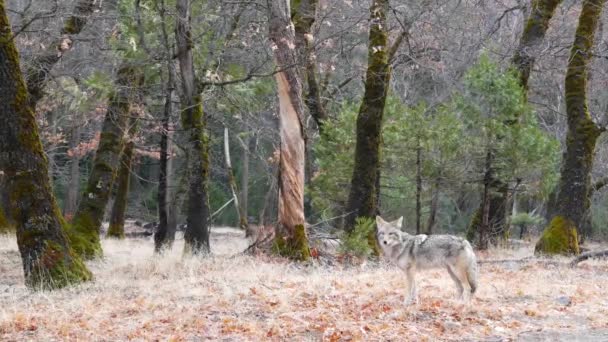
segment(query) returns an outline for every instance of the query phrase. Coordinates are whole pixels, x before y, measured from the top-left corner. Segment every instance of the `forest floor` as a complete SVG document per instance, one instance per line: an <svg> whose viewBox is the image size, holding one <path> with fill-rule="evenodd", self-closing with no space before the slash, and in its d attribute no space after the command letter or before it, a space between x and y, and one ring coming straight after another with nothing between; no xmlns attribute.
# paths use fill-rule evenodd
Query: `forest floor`
<svg viewBox="0 0 608 342"><path fill-rule="evenodd" d="M20 259L14 238L0 237L0 341L64 341L69 340L92 341L156 340L183 341L213 340L232 341L423 341L449 340L500 341L608 341L608 261L584 261L575 268L567 266L568 259L527 259L522 262L487 263L487 260L520 259L532 254L530 247L513 250L494 250L478 256L480 260L480 288L475 298L467 304L455 299L455 288L448 274L442 270L418 273L419 302L411 306L404 306L404 278L400 271L388 265L365 264L356 266L298 265L274 258L245 256L238 253L249 245L242 232L231 229L213 229L212 237L213 256L202 259L182 259L183 240L178 240L171 252L161 257L154 256L152 239L103 240L105 258L88 264L95 275L95 281L55 292L32 293L24 287Z"/></svg>

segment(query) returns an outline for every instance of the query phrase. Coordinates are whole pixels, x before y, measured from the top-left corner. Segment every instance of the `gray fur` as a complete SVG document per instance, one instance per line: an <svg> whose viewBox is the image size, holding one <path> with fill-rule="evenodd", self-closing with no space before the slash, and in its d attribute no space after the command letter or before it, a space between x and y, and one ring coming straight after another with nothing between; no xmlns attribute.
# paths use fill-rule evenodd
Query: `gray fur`
<svg viewBox="0 0 608 342"><path fill-rule="evenodd" d="M450 235L411 235L400 230L402 218L392 222L386 222L378 215L376 219L377 227L377 238L384 256L406 273L408 297L406 303L410 303L416 300L416 292L414 275L417 269L442 268L446 269L456 285L459 297L463 299L464 289L470 289L470 295L467 300L474 294L477 288L477 266L476 257L470 243L462 238Z"/></svg>

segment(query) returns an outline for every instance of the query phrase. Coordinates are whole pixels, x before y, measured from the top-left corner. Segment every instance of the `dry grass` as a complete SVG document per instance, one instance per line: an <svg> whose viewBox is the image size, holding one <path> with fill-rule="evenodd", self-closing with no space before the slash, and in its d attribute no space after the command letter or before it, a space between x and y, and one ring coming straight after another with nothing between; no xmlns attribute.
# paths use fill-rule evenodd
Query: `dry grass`
<svg viewBox="0 0 608 342"><path fill-rule="evenodd" d="M204 259L181 259L182 242L178 241L172 252L160 258L153 255L151 240L104 241L105 259L89 264L96 277L94 282L65 290L34 294L24 287L15 239L0 237L0 341L43 340L87 340L165 340L286 341L391 340L395 341L509 339L534 340L545 338L571 340L575 338L604 340L608 338L608 266L606 262L584 262L576 269L537 260L524 263L482 264L479 293L468 306L454 299L455 289L449 276L443 271L422 272L419 276L419 304L409 307L403 307L404 294L402 273L389 266L364 265L360 267L300 266L265 257L232 256L247 245L240 232L224 229L213 234L214 256ZM518 251L494 251L482 258L522 257L531 252L525 249Z"/></svg>

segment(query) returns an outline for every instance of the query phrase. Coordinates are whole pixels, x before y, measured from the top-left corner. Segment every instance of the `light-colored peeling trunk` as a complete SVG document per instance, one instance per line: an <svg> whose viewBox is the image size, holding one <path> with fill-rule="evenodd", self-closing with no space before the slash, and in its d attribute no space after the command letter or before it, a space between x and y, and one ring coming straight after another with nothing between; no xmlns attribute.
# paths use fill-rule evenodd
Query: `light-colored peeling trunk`
<svg viewBox="0 0 608 342"><path fill-rule="evenodd" d="M248 226L246 214L243 212L243 208L239 199L238 192L238 188L234 174L230 155L229 132L228 128L226 126L224 129L224 147L225 163L228 176L229 185L233 199L233 202L239 218L239 227L245 230Z"/></svg>
<svg viewBox="0 0 608 342"><path fill-rule="evenodd" d="M304 189L305 135L303 121L302 83L296 68L295 31L290 19L290 0L269 1L270 15L269 35L273 45L274 55L277 67L283 70L275 75L279 100L279 131L281 140L278 185L279 189L277 234L274 243L274 248L277 253L294 259L305 260L310 257L305 224L304 209Z"/></svg>

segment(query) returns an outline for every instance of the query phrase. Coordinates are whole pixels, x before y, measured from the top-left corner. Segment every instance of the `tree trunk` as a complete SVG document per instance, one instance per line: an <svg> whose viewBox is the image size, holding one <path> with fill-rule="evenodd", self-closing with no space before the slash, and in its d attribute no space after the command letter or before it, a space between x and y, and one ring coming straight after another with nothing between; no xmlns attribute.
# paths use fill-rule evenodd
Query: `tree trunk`
<svg viewBox="0 0 608 342"><path fill-rule="evenodd" d="M78 205L78 199L80 184L80 171L79 164L81 156L77 153L74 153L71 158L70 165L70 178L64 206L64 213L65 217L71 219L73 217ZM70 143L70 149L75 152L75 150L78 146L80 142L81 130L81 125L76 123L72 129Z"/></svg>
<svg viewBox="0 0 608 342"><path fill-rule="evenodd" d="M298 51L298 59L299 65L303 65L304 74L306 80L307 90L304 102L316 124L321 129L324 121L329 118L321 100L321 88L317 79L318 71L316 60L314 38L312 28L316 18L318 4L319 0L291 0L291 16L295 31L295 37L296 47Z"/></svg>
<svg viewBox="0 0 608 342"><path fill-rule="evenodd" d="M112 208L110 218L109 228L106 236L120 239L124 239L125 235L124 230L125 213L127 205L131 174L131 167L134 149L134 142L130 141L126 145L122 153L116 182L116 194Z"/></svg>
<svg viewBox="0 0 608 342"><path fill-rule="evenodd" d="M416 235L421 234L421 198L422 186L421 165L421 157L422 151L420 146L420 142L418 139L418 146L416 149Z"/></svg>
<svg viewBox="0 0 608 342"><path fill-rule="evenodd" d="M440 176L437 176L433 185L432 195L431 200L429 217L428 217L426 234L429 235L433 234L434 228L436 222L436 218L438 211L439 204L440 186Z"/></svg>
<svg viewBox="0 0 608 342"><path fill-rule="evenodd" d="M240 198L242 210L247 216L248 214L249 182L249 171L250 155L255 149L255 136L251 135L253 136L249 136L245 142L241 141L241 143L243 150L242 164L241 183L241 194Z"/></svg>
<svg viewBox="0 0 608 342"><path fill-rule="evenodd" d="M239 218L239 227L244 230L246 230L248 225L246 213L243 210L243 208L239 200L238 191L238 187L234 175L230 156L229 133L228 128L224 127L224 147L225 161L228 177L229 184L231 191L236 211Z"/></svg>
<svg viewBox="0 0 608 342"><path fill-rule="evenodd" d="M16 225L17 241L23 264L26 285L32 288L57 288L91 279L91 274L81 260L71 251L63 227L64 222L49 183L47 160L45 158L34 115L28 103L27 89L20 69L18 52L15 46L11 29L6 13L5 0L0 0L0 177L6 176L6 182L1 189L2 197L8 196L9 204L3 211L10 211Z"/></svg>
<svg viewBox="0 0 608 342"><path fill-rule="evenodd" d="M389 7L388 0L373 0L370 10L371 15L370 22L368 55L368 66L365 85L365 91L357 120L356 137L355 160L350 192L347 205L346 230L350 231L354 228L356 217L366 217L371 218L376 215L378 199L376 193L376 181L380 164L380 150L382 119L390 80L390 68L387 23L386 17Z"/></svg>
<svg viewBox="0 0 608 342"><path fill-rule="evenodd" d="M91 259L102 255L100 241L100 228L113 185L115 175L120 163L120 156L122 151L126 126L130 112L131 103L140 103L138 88L143 84L143 76L138 69L124 64L118 71L117 90L112 94L100 136L99 145L93 163L86 189L82 195L78 209L73 219L70 232L70 239L75 252L86 259Z"/></svg>
<svg viewBox="0 0 608 342"><path fill-rule="evenodd" d="M191 0L177 0L176 5L177 14L176 31L177 48L183 91L181 103L182 107L181 118L183 127L188 140L187 144L188 156L188 171L189 179L187 213L187 227L184 235L185 243L184 254L206 254L210 252L209 239L209 215L208 192L209 164L209 143L206 131L206 115L202 107L201 89L197 89L192 50L194 44L191 35Z"/></svg>
<svg viewBox="0 0 608 342"><path fill-rule="evenodd" d="M596 142L602 130L592 121L587 105L586 91L588 72L587 67L591 59L591 54L595 35L605 0L585 0L580 14L579 21L571 51L565 82L566 106L568 121L568 131L566 141L566 151L564 155L559 185L559 191L553 218L536 245L535 254L579 254L578 231L585 221L590 209L590 198L591 188L590 175L593 163Z"/></svg>
<svg viewBox="0 0 608 342"><path fill-rule="evenodd" d="M35 111L37 102L44 96L43 90L46 84L48 74L59 61L73 46L73 36L79 34L84 28L87 23L88 18L94 13L96 0L79 0L76 4L70 17L64 22L64 26L61 30L61 36L54 41L50 46L54 47L47 52L35 57L33 61L30 63L31 67L26 71L27 89L29 96L28 103L31 109Z"/></svg>
<svg viewBox="0 0 608 342"><path fill-rule="evenodd" d="M484 189L482 198L481 211L481 215L479 233L479 241L478 248L485 251L488 247L488 234L490 230L490 210L491 206L490 195L490 191L491 182L494 177L493 176L492 161L493 163L493 153L489 147L486 156L484 176Z"/></svg>
<svg viewBox="0 0 608 342"><path fill-rule="evenodd" d="M302 84L296 68L287 68L296 63L295 38L295 33L290 17L290 5L289 0L267 1L270 10L269 17L269 36L274 46L274 56L277 67L284 70L275 75L279 99L279 132L281 141L280 150L278 185L279 190L278 209L278 225L273 245L273 249L277 254L298 260L307 260L310 256L304 214L305 138L305 131L303 123L304 113L302 97Z"/></svg>
<svg viewBox="0 0 608 342"><path fill-rule="evenodd" d="M175 88L175 71L173 65L173 52L170 46L169 35L167 29L167 23L165 18L166 8L163 0L159 12L161 19L161 30L165 49L165 53L167 72L167 82L165 96L165 102L162 123L160 145L158 198L158 206L159 224L154 234L155 252L160 253L167 249L170 249L175 239L176 226L175 211L175 205L171 195L171 188L173 156L171 155L170 132L171 117L173 112L173 95Z"/></svg>

